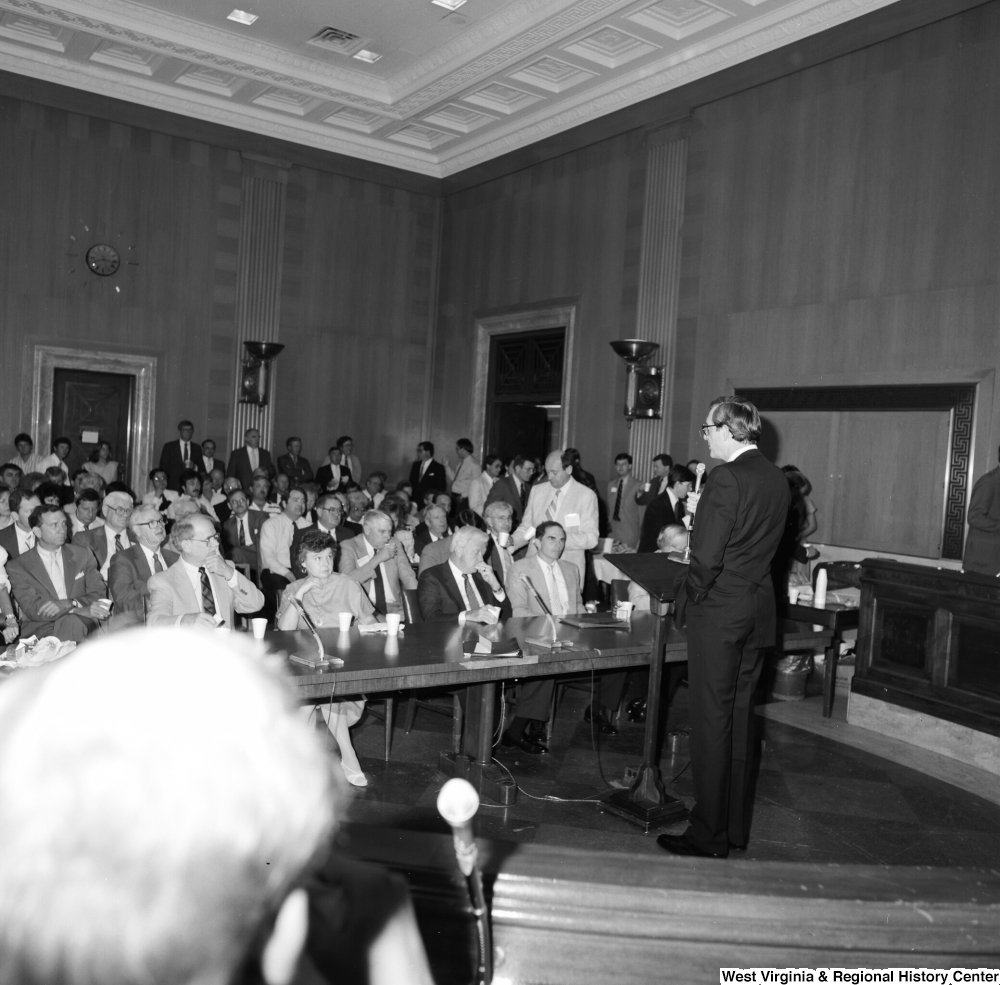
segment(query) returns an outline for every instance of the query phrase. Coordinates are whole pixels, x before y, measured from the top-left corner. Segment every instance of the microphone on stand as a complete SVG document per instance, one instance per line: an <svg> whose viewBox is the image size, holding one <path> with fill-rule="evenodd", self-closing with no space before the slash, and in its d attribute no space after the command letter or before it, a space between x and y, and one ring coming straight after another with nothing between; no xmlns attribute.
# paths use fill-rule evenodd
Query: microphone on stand
<svg viewBox="0 0 1000 985"><path fill-rule="evenodd" d="M473 913L476 918L479 953L479 965L477 971L477 985L490 985L493 977L493 961L491 933L481 876L476 863L478 854L471 822L479 807L479 797L474 787L466 780L457 777L448 780L440 790L437 800L437 808L441 816L452 827L454 848L459 867L465 877Z"/></svg>
<svg viewBox="0 0 1000 985"><path fill-rule="evenodd" d="M694 493L698 495L700 488L701 481L706 469L704 463L699 462L696 467L696 479ZM689 527L687 533L687 545L684 554L684 559L685 563L690 563L691 541L691 528ZM693 516L692 518L692 526L693 524Z"/></svg>
<svg viewBox="0 0 1000 985"><path fill-rule="evenodd" d="M314 623L299 600L293 596L292 603L296 608L310 631L318 647L319 657L318 663L323 664L326 660L326 656L324 646Z"/></svg>
<svg viewBox="0 0 1000 985"><path fill-rule="evenodd" d="M551 626L553 641L557 636L557 626L552 612L534 585L531 579L526 573L522 575L523 580L527 585L541 608L546 615Z"/></svg>

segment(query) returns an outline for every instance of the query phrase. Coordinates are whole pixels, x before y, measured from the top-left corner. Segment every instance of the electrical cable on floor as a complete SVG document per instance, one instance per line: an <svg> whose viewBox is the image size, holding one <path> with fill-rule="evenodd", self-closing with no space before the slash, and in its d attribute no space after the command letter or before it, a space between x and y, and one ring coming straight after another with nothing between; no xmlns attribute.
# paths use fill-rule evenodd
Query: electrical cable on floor
<svg viewBox="0 0 1000 985"><path fill-rule="evenodd" d="M492 761L505 772L514 784L518 791L530 799L535 800L562 803L589 803L602 804L603 800L592 798L563 798L552 795L545 795L541 796L532 794L521 786L505 764L501 762L494 757Z"/></svg>

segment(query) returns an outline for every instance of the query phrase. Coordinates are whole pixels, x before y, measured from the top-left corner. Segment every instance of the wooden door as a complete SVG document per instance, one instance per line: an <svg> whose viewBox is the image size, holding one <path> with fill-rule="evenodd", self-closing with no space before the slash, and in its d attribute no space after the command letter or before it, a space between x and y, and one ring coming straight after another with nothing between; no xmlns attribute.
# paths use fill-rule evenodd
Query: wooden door
<svg viewBox="0 0 1000 985"><path fill-rule="evenodd" d="M100 441L108 441L112 449L112 459L122 464L126 482L132 486L130 471L131 445L131 428L134 412L134 376L128 375L56 368L54 372L53 405L51 431L53 439L65 435L73 445L67 463L71 474L83 466Z"/></svg>
<svg viewBox="0 0 1000 985"><path fill-rule="evenodd" d="M493 406L491 414L490 448L496 450L505 463L516 454L545 459L547 452L547 430L548 416L545 408L531 404L509 403L498 403Z"/></svg>

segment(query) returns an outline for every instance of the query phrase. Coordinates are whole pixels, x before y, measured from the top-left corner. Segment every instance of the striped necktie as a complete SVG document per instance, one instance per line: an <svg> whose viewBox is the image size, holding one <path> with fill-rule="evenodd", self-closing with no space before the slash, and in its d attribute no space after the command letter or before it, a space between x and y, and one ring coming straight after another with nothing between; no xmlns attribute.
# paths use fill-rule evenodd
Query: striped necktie
<svg viewBox="0 0 1000 985"><path fill-rule="evenodd" d="M624 479L619 481L613 512L613 520L620 521L620 510L624 485Z"/></svg>
<svg viewBox="0 0 1000 985"><path fill-rule="evenodd" d="M546 511L546 520L556 520L558 509L558 505L562 489L557 489Z"/></svg>
<svg viewBox="0 0 1000 985"><path fill-rule="evenodd" d="M210 616L214 616L217 612L213 595L211 585L207 571L204 567L199 567L201 583L202 608L204 613Z"/></svg>

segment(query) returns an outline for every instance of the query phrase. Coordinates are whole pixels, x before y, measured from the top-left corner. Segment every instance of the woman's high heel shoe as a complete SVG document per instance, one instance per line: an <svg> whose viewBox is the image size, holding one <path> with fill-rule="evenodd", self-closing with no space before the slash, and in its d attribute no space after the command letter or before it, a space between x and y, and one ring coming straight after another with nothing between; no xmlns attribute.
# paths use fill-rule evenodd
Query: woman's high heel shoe
<svg viewBox="0 0 1000 985"><path fill-rule="evenodd" d="M358 787L365 787L369 784L367 778L363 772L359 770L354 770L348 767L341 761L341 767L347 780L351 784Z"/></svg>

